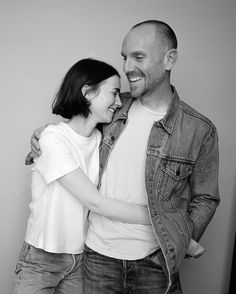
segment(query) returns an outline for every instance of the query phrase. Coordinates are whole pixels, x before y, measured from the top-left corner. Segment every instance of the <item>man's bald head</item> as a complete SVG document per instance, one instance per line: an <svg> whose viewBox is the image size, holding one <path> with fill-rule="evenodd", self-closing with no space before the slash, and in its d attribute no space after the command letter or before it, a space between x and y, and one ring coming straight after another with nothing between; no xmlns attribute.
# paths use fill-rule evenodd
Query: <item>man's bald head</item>
<svg viewBox="0 0 236 294"><path fill-rule="evenodd" d="M146 20L148 21L144 21L137 24L132 27L131 30L136 28L140 28L143 26L149 26L153 27L154 30L157 35L157 37L161 39L162 44L165 46L167 46L168 50L171 49L177 49L178 44L176 36L172 28L167 24L161 21L157 20Z"/></svg>

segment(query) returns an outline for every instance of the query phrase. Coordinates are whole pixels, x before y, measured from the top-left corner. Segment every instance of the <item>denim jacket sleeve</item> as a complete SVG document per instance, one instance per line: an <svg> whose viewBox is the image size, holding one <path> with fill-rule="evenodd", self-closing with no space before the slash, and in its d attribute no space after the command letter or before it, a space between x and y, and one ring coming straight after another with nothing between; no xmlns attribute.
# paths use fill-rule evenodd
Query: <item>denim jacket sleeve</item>
<svg viewBox="0 0 236 294"><path fill-rule="evenodd" d="M218 205L220 200L219 196L218 183L219 160L218 137L217 132L215 127L211 126L210 130L205 138L202 144L198 157L194 166L192 174L190 178L191 200L188 212L191 219L193 223L193 233L192 238L198 242L206 228L213 216Z"/></svg>

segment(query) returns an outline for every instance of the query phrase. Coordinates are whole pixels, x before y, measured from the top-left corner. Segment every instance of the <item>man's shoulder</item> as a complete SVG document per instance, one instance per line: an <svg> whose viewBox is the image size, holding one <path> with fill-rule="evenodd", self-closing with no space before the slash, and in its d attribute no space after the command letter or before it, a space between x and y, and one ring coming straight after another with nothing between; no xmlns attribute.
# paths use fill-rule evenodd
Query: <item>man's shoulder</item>
<svg viewBox="0 0 236 294"><path fill-rule="evenodd" d="M201 125L202 124L207 125L211 128L215 130L216 128L212 121L207 117L188 104L185 102L181 100L180 101L180 105L179 103L180 111L182 111L183 112L185 116L189 117L189 119L196 121L196 123Z"/></svg>

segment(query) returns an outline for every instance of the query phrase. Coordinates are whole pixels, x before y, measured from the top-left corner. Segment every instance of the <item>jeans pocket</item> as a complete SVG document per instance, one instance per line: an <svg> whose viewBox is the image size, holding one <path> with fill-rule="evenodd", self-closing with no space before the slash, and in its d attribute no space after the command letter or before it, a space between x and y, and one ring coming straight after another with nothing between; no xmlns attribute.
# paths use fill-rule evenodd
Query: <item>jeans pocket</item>
<svg viewBox="0 0 236 294"><path fill-rule="evenodd" d="M15 272L16 275L19 274L19 273L22 269L26 263L28 252L29 254L30 245L24 241L24 242L21 249L18 260L16 265Z"/></svg>
<svg viewBox="0 0 236 294"><path fill-rule="evenodd" d="M149 264L151 264L156 267L160 268L164 273L167 279L168 279L168 271L166 265L165 259L161 250L161 249L156 250L156 251L149 255L144 258Z"/></svg>
<svg viewBox="0 0 236 294"><path fill-rule="evenodd" d="M22 261L26 261L26 258L28 254L30 249L30 245L26 242L24 240L24 242L19 255L19 260Z"/></svg>
<svg viewBox="0 0 236 294"><path fill-rule="evenodd" d="M85 244L84 247L84 252L89 253L95 253L93 252L95 251L90 248Z"/></svg>
<svg viewBox="0 0 236 294"><path fill-rule="evenodd" d="M157 250L144 258L145 260L155 266L161 267L160 259L159 258L160 252L161 250L159 249Z"/></svg>

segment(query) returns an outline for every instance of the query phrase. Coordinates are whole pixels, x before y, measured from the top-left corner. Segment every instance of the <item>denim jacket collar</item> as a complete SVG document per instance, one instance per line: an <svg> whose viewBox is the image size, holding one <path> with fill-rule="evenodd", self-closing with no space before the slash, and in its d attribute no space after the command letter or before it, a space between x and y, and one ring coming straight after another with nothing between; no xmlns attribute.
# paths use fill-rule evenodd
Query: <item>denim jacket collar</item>
<svg viewBox="0 0 236 294"><path fill-rule="evenodd" d="M132 104L135 99L129 95L131 94L127 92L120 94L122 100L123 97L126 100L123 103L121 108L116 113L114 119L114 121L116 121L120 119L122 119L126 120L128 117L128 112Z"/></svg>
<svg viewBox="0 0 236 294"><path fill-rule="evenodd" d="M174 126L176 118L177 118L180 101L180 99L174 86L171 86L173 91L173 97L172 101L171 101L166 114L160 121L156 122L156 125L161 124L166 131L170 134L172 133ZM135 99L126 93L121 93L121 97L123 96L126 100L123 104L122 108L117 112L114 118L114 122L120 119L122 119L126 120L128 117L128 112L132 104Z"/></svg>
<svg viewBox="0 0 236 294"><path fill-rule="evenodd" d="M180 99L175 88L172 86L173 93L173 97L171 102L170 103L166 114L159 122L170 135L173 131L176 119L177 118L180 101Z"/></svg>

